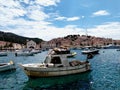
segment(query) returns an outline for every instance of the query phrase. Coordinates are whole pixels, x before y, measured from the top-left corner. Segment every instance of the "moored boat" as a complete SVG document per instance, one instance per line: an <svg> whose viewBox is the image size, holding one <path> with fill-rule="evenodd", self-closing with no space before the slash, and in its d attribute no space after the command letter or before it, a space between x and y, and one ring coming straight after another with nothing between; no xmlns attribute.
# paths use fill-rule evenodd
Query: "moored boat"
<svg viewBox="0 0 120 90"><path fill-rule="evenodd" d="M103 49L119 49L120 47L120 45L108 44L110 45L102 46Z"/></svg>
<svg viewBox="0 0 120 90"><path fill-rule="evenodd" d="M28 51L17 51L16 53L15 51L15 56L33 56L34 54L32 52Z"/></svg>
<svg viewBox="0 0 120 90"><path fill-rule="evenodd" d="M7 56L7 52L4 51L0 51L0 56Z"/></svg>
<svg viewBox="0 0 120 90"><path fill-rule="evenodd" d="M78 53L74 52L71 52L70 49L64 48L55 48L49 51L49 54L56 55L65 55L67 57L73 57Z"/></svg>
<svg viewBox="0 0 120 90"><path fill-rule="evenodd" d="M24 64L20 64L20 65L28 76L31 77L47 77L60 76L72 74L82 73L85 72L90 71L90 64L88 60L83 61L77 60L76 60L71 61L67 60L67 57L63 55L48 55L44 61L44 63L36 63Z"/></svg>
<svg viewBox="0 0 120 90"><path fill-rule="evenodd" d="M34 54L36 54L41 53L41 50L38 50L32 49L30 52Z"/></svg>
<svg viewBox="0 0 120 90"><path fill-rule="evenodd" d="M15 69L15 65L13 61L11 61L7 63L0 63L0 72L11 70Z"/></svg>
<svg viewBox="0 0 120 90"><path fill-rule="evenodd" d="M97 49L86 49L82 51L80 51L84 54L98 54L99 52L99 50Z"/></svg>

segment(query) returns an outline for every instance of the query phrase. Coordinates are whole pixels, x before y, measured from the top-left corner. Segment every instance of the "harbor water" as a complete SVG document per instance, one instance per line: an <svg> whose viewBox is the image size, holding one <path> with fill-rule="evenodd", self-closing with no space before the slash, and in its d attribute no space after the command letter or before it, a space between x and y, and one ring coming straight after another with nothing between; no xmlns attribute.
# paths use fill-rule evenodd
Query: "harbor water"
<svg viewBox="0 0 120 90"><path fill-rule="evenodd" d="M98 52L100 53L96 55L91 59L89 59L89 60L91 64L91 71L85 73L70 75L58 77L42 78L28 78L27 76L20 67L19 64L34 63L40 63L44 61L46 54L47 56L47 51L44 51L33 56L20 56L16 57L14 54L14 52L8 52L8 56L0 57L0 63L7 62L8 62L11 60L13 60L15 62L16 66L16 70L12 71L2 72L0 72L0 90L120 90L120 51L118 51L115 49L102 49ZM71 59L84 60L86 59L86 55L81 54L81 50L71 50L74 51L78 54L73 58L68 58Z"/></svg>

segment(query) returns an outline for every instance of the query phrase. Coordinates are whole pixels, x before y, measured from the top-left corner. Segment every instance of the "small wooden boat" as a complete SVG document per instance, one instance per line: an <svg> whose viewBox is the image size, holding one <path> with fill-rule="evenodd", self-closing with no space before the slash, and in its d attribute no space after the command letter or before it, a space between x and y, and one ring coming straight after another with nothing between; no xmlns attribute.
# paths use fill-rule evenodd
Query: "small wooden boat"
<svg viewBox="0 0 120 90"><path fill-rule="evenodd" d="M47 77L60 76L72 74L81 73L86 72L90 70L90 64L88 60L83 61L77 60L76 60L71 61L67 60L67 57L63 55L48 55L44 61L44 63L34 63L24 64L20 64L20 65L28 76L31 77Z"/></svg>
<svg viewBox="0 0 120 90"><path fill-rule="evenodd" d="M15 65L13 61L11 61L7 63L0 63L0 72L5 71L11 70L15 69Z"/></svg>

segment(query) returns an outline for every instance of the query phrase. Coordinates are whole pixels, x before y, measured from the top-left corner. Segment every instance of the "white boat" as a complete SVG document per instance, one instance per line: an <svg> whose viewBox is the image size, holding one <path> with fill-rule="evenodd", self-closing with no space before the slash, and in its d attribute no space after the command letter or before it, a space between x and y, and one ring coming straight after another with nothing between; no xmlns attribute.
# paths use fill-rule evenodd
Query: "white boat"
<svg viewBox="0 0 120 90"><path fill-rule="evenodd" d="M102 46L103 49L119 49L120 47L120 45L108 44L110 45Z"/></svg>
<svg viewBox="0 0 120 90"><path fill-rule="evenodd" d="M38 50L32 49L30 52L34 54L41 53L41 50Z"/></svg>
<svg viewBox="0 0 120 90"><path fill-rule="evenodd" d="M0 63L0 72L5 71L11 70L15 69L15 65L13 61L11 61L7 63Z"/></svg>
<svg viewBox="0 0 120 90"><path fill-rule="evenodd" d="M16 53L15 51L15 56L33 56L34 54L32 52L28 51L17 51Z"/></svg>
<svg viewBox="0 0 120 90"><path fill-rule="evenodd" d="M34 63L24 64L20 64L20 65L28 76L31 77L48 77L59 76L73 74L81 73L85 72L90 71L90 65L89 61L85 60L85 61L76 60L70 61L66 59L68 58L64 55L48 55L44 61L44 63Z"/></svg>
<svg viewBox="0 0 120 90"><path fill-rule="evenodd" d="M82 51L80 51L84 54L98 54L99 52L99 50L97 49L86 49Z"/></svg>
<svg viewBox="0 0 120 90"><path fill-rule="evenodd" d="M0 56L7 56L7 52L0 51Z"/></svg>
<svg viewBox="0 0 120 90"><path fill-rule="evenodd" d="M77 53L76 52L72 52L68 49L64 48L55 48L51 50L50 49L49 54L56 55L66 55L66 57L74 57Z"/></svg>

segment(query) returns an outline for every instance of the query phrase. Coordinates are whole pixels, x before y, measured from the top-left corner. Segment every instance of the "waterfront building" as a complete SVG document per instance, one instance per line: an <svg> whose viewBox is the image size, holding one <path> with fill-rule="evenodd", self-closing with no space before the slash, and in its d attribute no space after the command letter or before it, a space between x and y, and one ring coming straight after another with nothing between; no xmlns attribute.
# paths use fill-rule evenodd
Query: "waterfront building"
<svg viewBox="0 0 120 90"><path fill-rule="evenodd" d="M27 45L27 49L34 48L35 50L36 46L36 42L35 42L32 40L26 42L28 43L25 45Z"/></svg>

